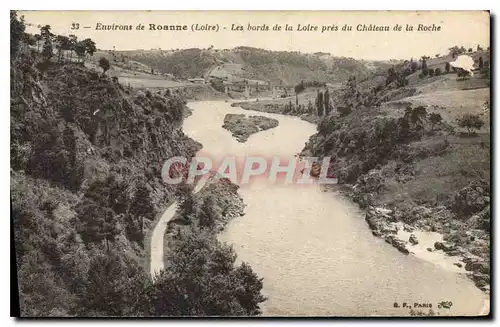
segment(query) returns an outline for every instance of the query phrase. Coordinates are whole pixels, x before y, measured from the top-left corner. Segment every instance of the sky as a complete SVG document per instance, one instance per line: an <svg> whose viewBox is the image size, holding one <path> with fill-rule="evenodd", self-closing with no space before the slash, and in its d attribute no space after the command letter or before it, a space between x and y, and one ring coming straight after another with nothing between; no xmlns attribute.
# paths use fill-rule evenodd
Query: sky
<svg viewBox="0 0 500 327"><path fill-rule="evenodd" d="M27 32L38 33L37 25L51 24L53 33L65 35L74 34L80 39L89 37L96 42L98 48L119 50L156 49L206 48L213 46L218 49L228 49L240 46L248 46L273 50L311 52L328 52L335 56L372 60L408 59L447 53L449 48L455 45L475 48L479 44L485 48L489 46L490 34L489 13L482 11L356 11L173 11L20 11L19 15L24 15L27 22L35 25L27 27ZM149 24L172 25L170 24L188 25L188 31L148 31ZM132 25L133 30L127 31L95 30L98 23L105 25L117 24L122 25ZM391 30L366 32L356 30L359 24L366 25L389 26ZM191 31L192 24L219 26L219 31ZM440 26L440 31L415 31L419 24L426 26ZM269 25L270 31L247 31L248 24L255 26ZM319 31L297 31L298 23L302 26L315 25ZM275 24L281 25L283 30L287 23L294 31L271 31ZM320 32L323 26L337 27L339 31L330 31ZM244 26L245 31L232 31L232 24ZM353 31L340 31L345 24L352 26ZM414 32L404 31L407 24L415 27ZM72 23L79 23L79 30L71 30ZM395 24L402 26L402 31L392 31ZM137 24L145 24L145 30L136 30Z"/></svg>

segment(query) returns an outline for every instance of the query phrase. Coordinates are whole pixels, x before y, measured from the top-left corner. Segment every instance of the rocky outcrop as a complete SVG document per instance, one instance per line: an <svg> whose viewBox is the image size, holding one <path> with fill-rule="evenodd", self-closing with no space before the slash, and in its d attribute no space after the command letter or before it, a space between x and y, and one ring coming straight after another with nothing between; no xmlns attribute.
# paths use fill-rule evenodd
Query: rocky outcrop
<svg viewBox="0 0 500 327"><path fill-rule="evenodd" d="M466 187L457 192L453 198L453 202L451 208L454 212L463 217L468 217L471 215L479 212L489 205L490 201L490 193L486 182L482 181L478 181Z"/></svg>
<svg viewBox="0 0 500 327"><path fill-rule="evenodd" d="M411 252L406 248L407 242L405 241L403 241L398 238L394 235L389 235L385 237L385 241L393 246L397 249L404 254L408 254Z"/></svg>
<svg viewBox="0 0 500 327"><path fill-rule="evenodd" d="M390 244L396 248L401 252L405 254L409 254L410 253L406 246L407 242L399 239L396 235L398 231L398 226L393 222L393 211L388 209L376 207L368 207L366 214L365 219L372 232L373 235L379 237L383 237L388 244Z"/></svg>
<svg viewBox="0 0 500 327"><path fill-rule="evenodd" d="M413 234L411 234L409 238L409 242L413 245L417 245L419 243L417 237Z"/></svg>

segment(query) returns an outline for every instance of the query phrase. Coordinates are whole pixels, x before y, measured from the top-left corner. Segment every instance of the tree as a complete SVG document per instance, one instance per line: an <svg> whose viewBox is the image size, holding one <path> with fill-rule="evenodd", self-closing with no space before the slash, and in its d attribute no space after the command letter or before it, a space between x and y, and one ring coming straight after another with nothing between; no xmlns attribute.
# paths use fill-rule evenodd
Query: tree
<svg viewBox="0 0 500 327"><path fill-rule="evenodd" d="M425 131L424 127L424 123L427 117L427 112L425 106L420 106L413 108L410 106L406 106L404 115L400 121L399 124L403 131L401 134L403 135L403 139L407 138L412 130L416 132L418 136L423 136Z"/></svg>
<svg viewBox="0 0 500 327"><path fill-rule="evenodd" d="M410 120L414 126L421 126L423 129L423 122L425 119L427 115L427 112L425 107L423 106L419 106L411 110Z"/></svg>
<svg viewBox="0 0 500 327"><path fill-rule="evenodd" d="M426 56L422 57L421 62L422 60L421 67L422 73L425 70L427 70L427 63L425 57ZM424 74L426 75L425 72Z"/></svg>
<svg viewBox="0 0 500 327"><path fill-rule="evenodd" d="M330 101L329 92L327 88L324 94L324 109L325 115L328 115L330 112Z"/></svg>
<svg viewBox="0 0 500 327"><path fill-rule="evenodd" d="M117 221L112 210L108 208L102 207L93 201L86 199L76 208L78 215L78 223L77 230L78 232L86 243L96 243L98 244L105 240L107 250L109 250L109 242L113 242L118 233L116 225Z"/></svg>
<svg viewBox="0 0 500 327"><path fill-rule="evenodd" d="M193 196L192 191L188 189L182 197L182 198L179 202L179 208L180 214L184 217L186 217L192 215L197 215L198 210L198 206L197 199Z"/></svg>
<svg viewBox="0 0 500 327"><path fill-rule="evenodd" d="M440 68L436 68L434 71L434 75L437 76L441 75L441 69Z"/></svg>
<svg viewBox="0 0 500 327"><path fill-rule="evenodd" d="M85 60L85 58L87 54L91 56L92 56L97 49L94 41L93 41L89 38L87 38L82 41L78 42L75 46L75 51L76 53L82 61L83 63Z"/></svg>
<svg viewBox="0 0 500 327"><path fill-rule="evenodd" d="M105 75L106 71L110 69L110 64L108 60L106 58L102 57L99 60L99 65L103 70L103 75Z"/></svg>
<svg viewBox="0 0 500 327"><path fill-rule="evenodd" d="M62 35L58 35L56 38L58 53L58 62L60 62L63 57L63 50L69 50L70 44L70 38Z"/></svg>
<svg viewBox="0 0 500 327"><path fill-rule="evenodd" d="M294 90L296 94L298 94L304 91L305 89L304 81L302 81L294 87Z"/></svg>
<svg viewBox="0 0 500 327"><path fill-rule="evenodd" d="M477 47L477 51L483 51L483 49L478 43Z"/></svg>
<svg viewBox="0 0 500 327"><path fill-rule="evenodd" d="M79 292L80 298L78 309L80 315L91 316L145 316L149 310L147 291L151 286L150 278L141 266L139 266L135 260L131 259L116 251L112 250L107 253L99 253L91 258L87 275Z"/></svg>
<svg viewBox="0 0 500 327"><path fill-rule="evenodd" d="M85 51L89 56L93 56L93 55L97 49L96 46L95 42L89 38L87 38L82 41L85 47Z"/></svg>
<svg viewBox="0 0 500 327"><path fill-rule="evenodd" d="M386 86L395 81L398 79L398 76L395 71L394 67L392 67L388 69L386 80Z"/></svg>
<svg viewBox="0 0 500 327"><path fill-rule="evenodd" d="M208 195L204 200L201 206L199 214L199 223L201 227L213 228L215 223L219 219L219 215L216 209L216 203L215 199L212 195Z"/></svg>
<svg viewBox="0 0 500 327"><path fill-rule="evenodd" d="M32 46L36 44L36 38L31 34L27 33L23 33L22 40L25 43L30 46Z"/></svg>
<svg viewBox="0 0 500 327"><path fill-rule="evenodd" d="M429 116L429 121L431 124L431 130L434 131L434 126L442 122L442 116L438 113L430 113Z"/></svg>
<svg viewBox="0 0 500 327"><path fill-rule="evenodd" d="M477 129L478 130L484 126L484 122L480 117L480 116L476 114L472 114L468 113L469 114L465 114L459 118L458 119L458 125L463 128L466 128L469 136L473 134L473 129Z"/></svg>
<svg viewBox="0 0 500 327"><path fill-rule="evenodd" d="M453 60L456 56L465 52L465 48L463 46L459 48L458 46L454 46L450 48L449 49L449 54L452 56Z"/></svg>
<svg viewBox="0 0 500 327"><path fill-rule="evenodd" d="M148 296L151 304L150 316L253 316L261 313L259 304L266 300L261 294L262 282L247 264L234 268L236 255L231 247L219 243L207 229L195 229L180 231L178 240L173 243L166 260L166 269L160 272L155 279Z"/></svg>
<svg viewBox="0 0 500 327"><path fill-rule="evenodd" d="M479 69L482 70L484 66L483 58L481 57L479 57L478 62Z"/></svg>
<svg viewBox="0 0 500 327"><path fill-rule="evenodd" d="M47 61L51 59L53 55L53 50L52 43L49 39L47 42L47 39L44 43L42 50L42 55Z"/></svg>
<svg viewBox="0 0 500 327"><path fill-rule="evenodd" d="M445 69L446 73L449 73L450 71L450 63L448 62L446 62Z"/></svg>
<svg viewBox="0 0 500 327"><path fill-rule="evenodd" d="M69 42L68 46L70 51L70 62L72 62L72 56L74 51L76 51L76 48L78 41L76 36L72 34L70 34L69 37Z"/></svg>
<svg viewBox="0 0 500 327"><path fill-rule="evenodd" d="M51 59L53 55L53 50L52 39L54 35L54 34L51 33L51 29L50 25L46 25L40 28L40 34L44 42L44 44L42 50L42 54L43 56L47 61Z"/></svg>
<svg viewBox="0 0 500 327"><path fill-rule="evenodd" d="M410 64L410 68L413 74L414 73L417 71L418 67L418 66L417 62L412 61Z"/></svg>
<svg viewBox="0 0 500 327"><path fill-rule="evenodd" d="M468 50L469 54L471 52L473 52L473 50L474 49L470 48Z"/></svg>
<svg viewBox="0 0 500 327"><path fill-rule="evenodd" d="M39 52L40 48L40 45L42 38L40 34L35 34L34 36L36 43L37 48L37 52Z"/></svg>
<svg viewBox="0 0 500 327"><path fill-rule="evenodd" d="M19 44L25 31L24 17L22 16L18 19L16 11L10 11L10 51L11 59L15 57L17 53L19 48Z"/></svg>
<svg viewBox="0 0 500 327"><path fill-rule="evenodd" d="M85 55L85 44L84 44L80 41L81 42L77 42L74 46L74 50L80 61L83 62Z"/></svg>
<svg viewBox="0 0 500 327"><path fill-rule="evenodd" d="M316 103L317 112L318 116L322 116L323 114L323 107L324 109L323 100L323 93L318 90L317 92Z"/></svg>
<svg viewBox="0 0 500 327"><path fill-rule="evenodd" d="M263 286L262 279L259 279L257 275L253 271L250 265L244 262L234 271L234 276L237 281L239 281L239 285L237 287L236 298L239 303L243 308L246 314L251 316L260 314L260 310L259 303L266 301L265 297L260 294L261 290Z"/></svg>
<svg viewBox="0 0 500 327"><path fill-rule="evenodd" d="M45 25L40 28L40 34L43 40L45 41L49 39L52 39L54 35L51 31L51 26L49 25Z"/></svg>
<svg viewBox="0 0 500 327"><path fill-rule="evenodd" d="M435 74L434 69L430 68L428 72L430 74L428 75L432 77L433 75L434 77L434 72Z"/></svg>
<svg viewBox="0 0 500 327"><path fill-rule="evenodd" d="M309 114L313 114L314 112L314 107L310 99L308 102L307 109Z"/></svg>
<svg viewBox="0 0 500 327"><path fill-rule="evenodd" d="M126 182L122 180L116 174L112 174L103 179L97 179L91 183L84 194L82 202L77 206L76 210L78 214L78 226L77 230L81 233L82 239L88 243L99 243L105 240L108 248L108 242L113 241L115 236L119 233L116 225L118 221L118 217L127 213L129 201Z"/></svg>
<svg viewBox="0 0 500 327"><path fill-rule="evenodd" d="M150 220L154 220L154 207L151 200L150 191L146 185L140 184L137 188L131 202L129 213L129 224L127 224L129 234L134 236L133 239L143 246L143 238L144 218Z"/></svg>

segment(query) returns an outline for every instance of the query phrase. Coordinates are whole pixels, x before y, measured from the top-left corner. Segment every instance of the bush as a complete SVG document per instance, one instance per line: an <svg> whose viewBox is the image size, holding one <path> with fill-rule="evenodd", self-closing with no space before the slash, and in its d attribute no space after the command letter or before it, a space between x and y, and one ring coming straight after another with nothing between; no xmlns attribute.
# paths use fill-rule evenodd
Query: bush
<svg viewBox="0 0 500 327"><path fill-rule="evenodd" d="M429 75L429 69L427 68L423 68L422 71L423 76L425 77Z"/></svg>
<svg viewBox="0 0 500 327"><path fill-rule="evenodd" d="M105 74L107 70L111 69L110 68L110 63L106 58L102 57L99 60L99 65L103 70L103 74Z"/></svg>
<svg viewBox="0 0 500 327"><path fill-rule="evenodd" d="M435 74L434 69L433 70L432 68L428 70L429 77L430 75L431 77L434 76L434 72Z"/></svg>
<svg viewBox="0 0 500 327"><path fill-rule="evenodd" d="M442 121L442 116L438 113L430 113L429 116L429 120L432 126L431 129L434 130L434 126Z"/></svg>
<svg viewBox="0 0 500 327"><path fill-rule="evenodd" d="M434 72L434 75L437 76L441 75L441 71L440 68L436 68Z"/></svg>
<svg viewBox="0 0 500 327"><path fill-rule="evenodd" d="M294 88L295 94L298 94L304 91L305 87L303 80L301 83L297 84Z"/></svg>
<svg viewBox="0 0 500 327"><path fill-rule="evenodd" d="M465 114L459 118L458 119L458 125L463 128L466 128L469 135L473 134L473 129L479 129L484 126L484 121L476 114Z"/></svg>
<svg viewBox="0 0 500 327"><path fill-rule="evenodd" d="M352 112L351 108L343 106L338 106L337 109L338 113L339 111L340 116L346 116Z"/></svg>

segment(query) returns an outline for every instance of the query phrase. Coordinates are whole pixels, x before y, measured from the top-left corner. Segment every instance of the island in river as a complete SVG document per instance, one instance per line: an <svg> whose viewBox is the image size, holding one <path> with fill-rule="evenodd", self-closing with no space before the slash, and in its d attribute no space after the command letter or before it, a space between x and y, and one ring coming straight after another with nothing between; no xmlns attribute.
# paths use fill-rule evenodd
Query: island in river
<svg viewBox="0 0 500 327"><path fill-rule="evenodd" d="M272 118L261 116L251 116L247 117L243 114L227 114L224 119L224 123L222 127L232 132L233 137L235 137L238 141L242 143L246 142L249 136L260 131L267 130L278 126L279 124L278 120Z"/></svg>

